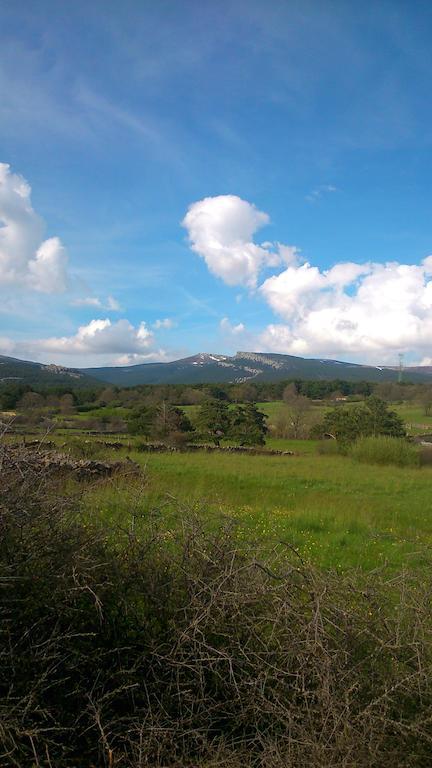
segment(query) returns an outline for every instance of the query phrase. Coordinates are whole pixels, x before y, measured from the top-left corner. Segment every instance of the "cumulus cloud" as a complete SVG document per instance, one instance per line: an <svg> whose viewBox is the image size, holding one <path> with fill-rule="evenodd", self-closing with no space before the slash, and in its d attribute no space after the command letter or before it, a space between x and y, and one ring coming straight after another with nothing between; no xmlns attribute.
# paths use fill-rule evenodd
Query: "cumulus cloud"
<svg viewBox="0 0 432 768"><path fill-rule="evenodd" d="M76 298L70 302L71 306L80 307L86 307L104 309L114 311L120 311L121 309L119 302L112 296L108 296L105 302L97 297L90 297Z"/></svg>
<svg viewBox="0 0 432 768"><path fill-rule="evenodd" d="M97 365L106 364L128 364L132 361L139 362L148 359L164 359L165 351L157 348L154 335L144 321L134 327L126 318L113 322L107 318L93 320L86 325L81 325L73 335L14 342L8 338L0 339L0 354L10 354L48 362L61 362L67 365L75 366L92 364Z"/></svg>
<svg viewBox="0 0 432 768"><path fill-rule="evenodd" d="M138 327L134 327L127 319L121 319L114 323L107 319L94 319L87 325L80 326L76 334L72 336L58 337L53 337L33 342L40 350L56 353L80 354L85 353L99 354L126 353L134 352L141 353L151 347L154 341L154 336L143 321Z"/></svg>
<svg viewBox="0 0 432 768"><path fill-rule="evenodd" d="M204 258L210 271L231 285L239 284L252 288L256 287L260 270L273 266L274 274L266 278L256 290L279 320L268 325L253 341L256 349L302 355L339 356L368 361L383 362L394 359L397 352L402 350L418 358L430 359L432 332L432 254L416 265L393 262L382 263L370 261L364 263L340 262L328 269L321 269L308 262L300 263L298 248L265 241L258 245L252 241L258 229L269 222L269 217L251 204L235 196L228 195L204 199L191 205L182 224L188 229L192 249ZM224 317L220 328L231 336L245 331L241 324L234 326ZM334 192L332 187L319 188L318 193Z"/></svg>
<svg viewBox="0 0 432 768"><path fill-rule="evenodd" d="M306 264L293 271L287 270L265 281L260 290L268 304L286 323L269 325L260 336L258 341L262 349L295 354L348 355L370 361L383 362L395 358L397 351L402 350L424 356L430 348L432 333L432 281L430 277L430 261L426 259L419 265L409 265L392 262L383 264L373 263L368 265L340 264L325 272Z"/></svg>
<svg viewBox="0 0 432 768"><path fill-rule="evenodd" d="M170 318L166 318L162 319L158 319L153 323L153 327L156 329L170 329L176 326L176 325L175 321Z"/></svg>
<svg viewBox="0 0 432 768"><path fill-rule="evenodd" d="M23 287L44 293L61 293L67 288L67 254L59 239L55 237L44 240L44 223L34 210L31 203L31 188L22 176L12 173L8 164L0 163L0 285Z"/></svg>
<svg viewBox="0 0 432 768"><path fill-rule="evenodd" d="M141 363L158 362L165 362L169 360L166 350L162 349L158 349L145 353L130 353L121 355L113 360L113 365L120 366L125 366L136 365Z"/></svg>
<svg viewBox="0 0 432 768"><path fill-rule="evenodd" d="M102 308L102 303L100 299L96 297L85 297L74 299L70 302L71 306L78 307L85 307Z"/></svg>
<svg viewBox="0 0 432 768"><path fill-rule="evenodd" d="M246 329L244 324L242 323L235 324L235 325L230 322L229 318L225 317L220 321L220 328L222 332L228 335L235 336L240 335L244 333Z"/></svg>
<svg viewBox="0 0 432 768"><path fill-rule="evenodd" d="M258 276L262 268L275 266L295 259L297 251L293 246L283 246L278 243L273 244L267 241L258 246L253 240L254 234L262 227L270 222L268 214L258 210L254 205L234 195L223 195L214 197L208 197L192 204L182 222L183 226L187 229L192 249L204 259L210 271L229 285L243 285L253 289L256 285Z"/></svg>
<svg viewBox="0 0 432 768"><path fill-rule="evenodd" d="M282 272L269 278L261 285L259 290L274 311L286 318L293 316L302 316L310 309L311 305L321 304L325 307L329 302L333 303L336 297L346 288L352 285L356 280L370 271L370 265L361 265L350 262L339 263L330 269L322 272L316 267L307 262L299 266L290 266Z"/></svg>

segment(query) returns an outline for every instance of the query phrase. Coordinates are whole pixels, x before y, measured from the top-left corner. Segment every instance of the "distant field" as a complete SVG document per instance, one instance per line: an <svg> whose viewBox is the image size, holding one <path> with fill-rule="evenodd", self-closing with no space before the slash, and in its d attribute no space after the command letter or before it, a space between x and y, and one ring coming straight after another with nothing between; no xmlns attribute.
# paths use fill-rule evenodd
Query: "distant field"
<svg viewBox="0 0 432 768"><path fill-rule="evenodd" d="M399 414L407 425L408 431L413 434L419 433L429 428L432 430L432 415L425 417L422 407L417 404L391 404L391 408ZM96 407L86 411L67 416L67 420L74 424L78 430L81 422L96 419L127 419L132 409L124 407L107 406L100 408ZM285 407L283 401L275 401L271 402L261 402L256 405L267 415L269 425L275 422L279 414ZM312 403L312 414L322 418L326 412L335 406L344 408L359 404L349 402L336 404L331 402L321 403ZM198 406L193 405L189 406L180 406L193 421L198 410ZM63 420L64 416L58 415L55 420Z"/></svg>

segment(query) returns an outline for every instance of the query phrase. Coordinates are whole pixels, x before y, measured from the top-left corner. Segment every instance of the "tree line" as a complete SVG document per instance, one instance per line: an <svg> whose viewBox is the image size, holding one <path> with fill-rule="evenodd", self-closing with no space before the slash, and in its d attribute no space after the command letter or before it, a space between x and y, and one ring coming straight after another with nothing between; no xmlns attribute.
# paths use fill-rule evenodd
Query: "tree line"
<svg viewBox="0 0 432 768"><path fill-rule="evenodd" d="M417 384L388 382L372 383L366 381L352 382L339 379L328 381L314 380L289 379L275 382L256 382L184 385L185 384L141 385L125 388L103 384L97 386L76 388L72 385L47 386L26 384L22 382L10 381L0 383L0 410L14 410L27 393L34 392L46 400L60 398L67 394L71 396L74 406L82 410L98 405L109 404L132 407L144 402L150 405L165 402L175 405L199 405L208 398L222 400L232 403L261 402L282 400L287 385L297 394L312 400L323 400L344 397L363 399L373 394L388 402L411 400L418 400L432 411L432 384Z"/></svg>
<svg viewBox="0 0 432 768"><path fill-rule="evenodd" d="M198 407L195 419L190 419L183 410L164 401L155 407L143 405L133 410L127 421L128 429L131 434L154 438L176 444L181 444L196 439L209 441L218 446L224 440L232 441L242 446L264 445L267 431L266 415L261 412L254 403L247 403L230 407L227 401L209 397Z"/></svg>

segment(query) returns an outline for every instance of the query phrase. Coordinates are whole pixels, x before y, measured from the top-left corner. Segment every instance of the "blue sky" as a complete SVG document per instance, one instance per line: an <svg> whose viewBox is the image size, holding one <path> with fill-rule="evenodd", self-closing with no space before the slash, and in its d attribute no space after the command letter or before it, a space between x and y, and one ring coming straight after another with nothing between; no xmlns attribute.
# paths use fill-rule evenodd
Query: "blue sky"
<svg viewBox="0 0 432 768"><path fill-rule="evenodd" d="M432 355L432 232L431 219L432 113L432 6L425 2L292 2L240 0L200 3L195 0L100 2L24 0L18 4L4 0L0 5L0 248L0 353L69 365L101 365L171 359L200 351L227 353L248 349L371 362L396 362L400 351L411 361L429 362Z"/></svg>

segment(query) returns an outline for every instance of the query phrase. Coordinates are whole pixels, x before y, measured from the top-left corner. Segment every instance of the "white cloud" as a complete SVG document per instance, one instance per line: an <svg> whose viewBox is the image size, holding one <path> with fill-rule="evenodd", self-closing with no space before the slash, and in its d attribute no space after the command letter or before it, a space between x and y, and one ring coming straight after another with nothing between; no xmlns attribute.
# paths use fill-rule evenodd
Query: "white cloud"
<svg viewBox="0 0 432 768"><path fill-rule="evenodd" d="M61 293L67 288L67 254L59 239L56 236L43 241L45 226L32 207L31 200L31 188L22 176L12 173L8 164L0 163L0 285L11 286L18 286L44 293Z"/></svg>
<svg viewBox="0 0 432 768"><path fill-rule="evenodd" d="M100 299L96 297L85 297L74 299L70 302L71 306L78 307L85 307L102 308L102 303Z"/></svg>
<svg viewBox="0 0 432 768"><path fill-rule="evenodd" d="M89 307L109 310L114 311L120 311L121 307L119 303L116 299L109 295L104 303L99 297L90 297L76 298L70 302L71 306L78 307Z"/></svg>
<svg viewBox="0 0 432 768"><path fill-rule="evenodd" d="M321 199L325 195L331 193L338 192L337 188L333 185L329 184L322 184L312 190L305 198L309 202L314 203Z"/></svg>
<svg viewBox="0 0 432 768"><path fill-rule="evenodd" d="M119 302L113 297L111 295L107 297L106 306L106 308L112 311L121 311L121 307Z"/></svg>
<svg viewBox="0 0 432 768"><path fill-rule="evenodd" d="M323 272L307 264L297 269L288 269L264 282L260 290L270 307L288 323L270 324L260 336L258 342L262 349L295 354L332 356L339 355L379 362L393 360L399 350L425 356L430 348L432 333L432 282L429 278L430 263L427 259L421 265L407 265L394 262L383 264L375 263L367 265L341 264Z"/></svg>
<svg viewBox="0 0 432 768"><path fill-rule="evenodd" d="M272 308L278 313L289 318L292 314L305 311L307 302L311 295L318 295L325 286L325 278L319 271L317 267L311 267L307 262L298 268L294 267L289 267L279 275L268 278L259 289Z"/></svg>
<svg viewBox="0 0 432 768"><path fill-rule="evenodd" d="M286 267L264 280L257 291L280 321L271 323L256 337L247 336L256 349L302 355L337 356L368 361L383 362L396 359L398 351L404 351L412 357L429 359L432 339L432 255L427 256L418 266L395 262L381 263L369 261L365 263L340 262L325 271L310 263L300 263L297 248L277 243L264 242L257 246L253 241L254 232L269 221L269 216L238 197L228 195L205 199L191 205L183 223L189 232L192 248L204 258L210 270L227 283L255 287L260 270L266 267ZM224 317L220 328L229 336L246 332L242 324L234 326ZM319 188L320 193L336 191L331 186Z"/></svg>
<svg viewBox="0 0 432 768"><path fill-rule="evenodd" d="M156 349L154 336L145 323L141 322L137 327L124 318L114 322L106 319L95 319L86 325L80 326L75 334L69 336L55 337L14 342L9 339L0 339L0 354L6 354L49 362L60 362L67 365L80 366L111 364L123 364L133 361L137 362L146 359L162 359L165 355L164 350Z"/></svg>
<svg viewBox="0 0 432 768"><path fill-rule="evenodd" d="M67 266L68 258L65 250L58 237L53 237L43 242L41 246L37 250L35 258L30 260L28 264L29 274L30 278L29 283L35 290L45 293L61 293L65 291L67 286Z"/></svg>
<svg viewBox="0 0 432 768"><path fill-rule="evenodd" d="M251 289L256 286L258 275L262 269L295 259L297 251L293 246L283 246L278 243L265 242L260 245L253 242L253 236L261 227L269 223L269 215L260 211L252 204L234 195L222 195L214 197L209 197L192 204L183 220L182 225L187 229L192 249L204 259L210 271L229 285L244 285Z"/></svg>
<svg viewBox="0 0 432 768"><path fill-rule="evenodd" d="M141 363L158 362L164 362L170 359L164 349L157 349L146 354L132 353L122 355L113 360L113 365L120 366L125 366L136 365Z"/></svg>
<svg viewBox="0 0 432 768"><path fill-rule="evenodd" d="M156 329L171 329L176 326L176 325L175 321L170 318L166 318L162 319L158 319L153 323L153 327Z"/></svg>
<svg viewBox="0 0 432 768"><path fill-rule="evenodd" d="M244 333L246 329L243 323L239 323L235 325L231 324L228 317L224 317L220 322L220 328L222 332L228 335L238 336Z"/></svg>
<svg viewBox="0 0 432 768"><path fill-rule="evenodd" d="M8 356L13 354L16 348L16 344L12 340L7 337L0 337L0 354Z"/></svg>
<svg viewBox="0 0 432 768"><path fill-rule="evenodd" d="M107 319L94 319L87 325L80 326L76 334L68 337L54 337L34 342L32 344L42 350L57 353L80 354L85 353L99 354L110 353L125 353L134 352L141 353L151 347L154 341L154 336L143 321L138 327L134 327L127 319L121 319L114 323Z"/></svg>

